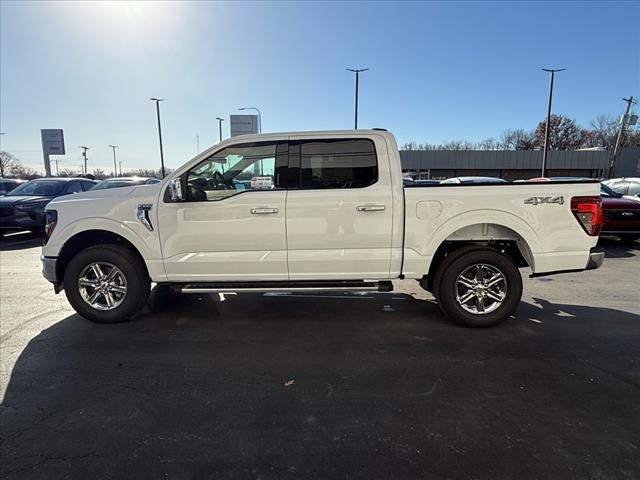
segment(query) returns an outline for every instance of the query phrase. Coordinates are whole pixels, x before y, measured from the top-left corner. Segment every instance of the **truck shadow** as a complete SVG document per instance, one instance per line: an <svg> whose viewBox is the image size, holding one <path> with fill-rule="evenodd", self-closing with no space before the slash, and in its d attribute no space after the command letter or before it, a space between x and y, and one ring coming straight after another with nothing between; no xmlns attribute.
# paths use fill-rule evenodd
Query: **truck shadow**
<svg viewBox="0 0 640 480"><path fill-rule="evenodd" d="M246 475L273 478L346 475L365 478L416 477L426 472L463 478L470 467L476 476L522 477L521 462L530 462L532 447L546 462L529 464L530 478L542 477L557 454L554 447L562 442L562 465L574 465L574 478L580 477L584 448L605 451L607 443L616 449L609 472L632 468L619 449L633 440L632 410L636 404L638 375L632 364L640 341L640 315L613 309L549 303L541 299L521 305L515 318L494 329L476 330L457 328L445 320L434 303L399 294L277 295L178 295L156 288L147 313L135 321L116 325L95 325L73 314L45 330L31 340L14 364L2 404L2 478L98 478L106 472L114 478L174 478ZM509 462L484 462L489 454L509 448ZM456 450L441 444L444 437L455 438ZM593 401L594 384L587 379L598 378L598 402ZM500 398L499 416L491 416L496 399ZM507 425L528 425L525 430Z"/></svg>
<svg viewBox="0 0 640 480"><path fill-rule="evenodd" d="M605 258L626 258L640 255L640 241L628 242L624 242L615 237L599 237L598 246L605 248Z"/></svg>
<svg viewBox="0 0 640 480"><path fill-rule="evenodd" d="M44 235L41 233L36 233L28 231L24 231L20 232L14 232L0 235L0 251L7 251L20 250L42 246L44 242Z"/></svg>

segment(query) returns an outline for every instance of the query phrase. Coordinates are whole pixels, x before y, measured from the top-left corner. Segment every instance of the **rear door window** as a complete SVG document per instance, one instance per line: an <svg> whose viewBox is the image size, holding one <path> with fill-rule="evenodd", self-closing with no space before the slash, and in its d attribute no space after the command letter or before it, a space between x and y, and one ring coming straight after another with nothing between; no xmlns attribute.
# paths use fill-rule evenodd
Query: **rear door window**
<svg viewBox="0 0 640 480"><path fill-rule="evenodd" d="M307 140L299 143L299 161L300 187L304 189L330 189L363 188L375 184L378 179L378 169L376 151L373 141L369 139L332 139L328 140Z"/></svg>

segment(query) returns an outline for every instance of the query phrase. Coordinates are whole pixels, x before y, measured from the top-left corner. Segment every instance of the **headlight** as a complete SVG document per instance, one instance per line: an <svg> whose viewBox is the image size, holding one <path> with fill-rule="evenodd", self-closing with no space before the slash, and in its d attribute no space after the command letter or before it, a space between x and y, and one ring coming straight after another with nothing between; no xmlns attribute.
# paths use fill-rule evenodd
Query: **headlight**
<svg viewBox="0 0 640 480"><path fill-rule="evenodd" d="M46 210L45 215L46 215L45 232L46 236L45 237L45 245L53 233L53 232L57 224L58 219L57 210Z"/></svg>

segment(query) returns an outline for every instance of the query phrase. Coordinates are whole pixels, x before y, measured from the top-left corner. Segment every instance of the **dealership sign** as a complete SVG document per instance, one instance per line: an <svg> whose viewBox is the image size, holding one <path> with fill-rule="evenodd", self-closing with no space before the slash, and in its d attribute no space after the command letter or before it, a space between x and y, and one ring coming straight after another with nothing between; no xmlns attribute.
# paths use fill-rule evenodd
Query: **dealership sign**
<svg viewBox="0 0 640 480"><path fill-rule="evenodd" d="M43 150L43 154L54 155L65 155L65 149L63 131L62 129L41 129L41 135Z"/></svg>
<svg viewBox="0 0 640 480"><path fill-rule="evenodd" d="M259 133L259 124L257 115L230 115L230 136L232 137L242 135L255 134Z"/></svg>

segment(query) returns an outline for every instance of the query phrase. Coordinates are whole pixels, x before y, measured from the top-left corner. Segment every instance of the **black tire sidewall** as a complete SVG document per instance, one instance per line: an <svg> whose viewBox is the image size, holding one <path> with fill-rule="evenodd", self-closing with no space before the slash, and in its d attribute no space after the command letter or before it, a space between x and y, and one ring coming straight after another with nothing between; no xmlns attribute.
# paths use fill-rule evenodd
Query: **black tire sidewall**
<svg viewBox="0 0 640 480"><path fill-rule="evenodd" d="M70 261L65 270L63 279L66 296L69 302L79 315L98 323L117 323L129 320L139 312L146 302L149 293L150 283L146 270L137 256L127 248L114 245L101 245L88 248L80 252ZM111 263L121 270L127 281L127 293L123 303L113 310L101 311L94 308L85 302L80 293L77 284L80 273L87 265L98 261Z"/></svg>
<svg viewBox="0 0 640 480"><path fill-rule="evenodd" d="M443 270L439 280L438 291L438 302L444 313L458 324L469 327L489 327L497 324L507 319L516 309L520 301L522 293L522 278L518 269L510 258L493 249L480 249L470 251L453 259L447 264L443 266ZM504 274L507 284L507 293L506 298L502 305L494 311L486 314L473 314L463 309L458 303L456 297L456 281L460 273L468 267L480 263L495 267Z"/></svg>

